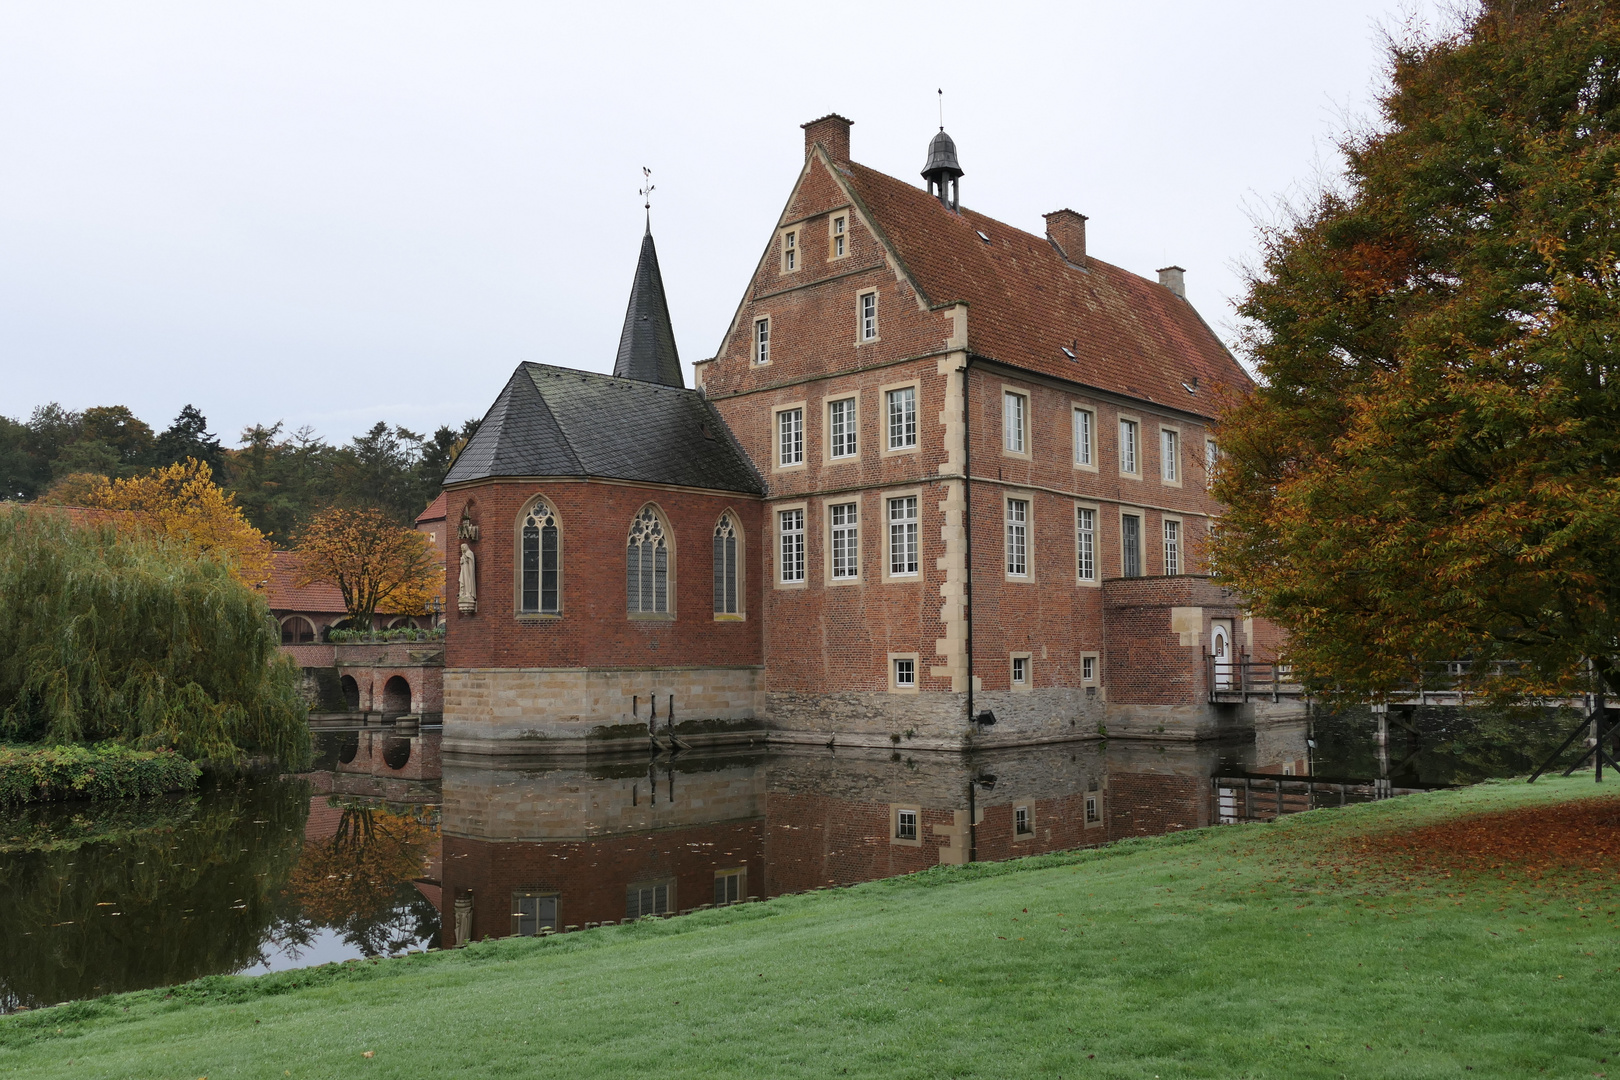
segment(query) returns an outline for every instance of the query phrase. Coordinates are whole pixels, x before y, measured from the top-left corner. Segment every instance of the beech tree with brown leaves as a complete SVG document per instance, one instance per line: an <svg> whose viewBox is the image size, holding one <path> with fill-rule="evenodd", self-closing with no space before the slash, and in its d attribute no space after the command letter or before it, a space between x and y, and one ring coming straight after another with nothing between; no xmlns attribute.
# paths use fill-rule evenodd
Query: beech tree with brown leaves
<svg viewBox="0 0 1620 1080"><path fill-rule="evenodd" d="M405 614L424 614L430 602L443 593L444 569L425 534L398 525L389 515L378 509L333 507L316 515L304 530L297 549L301 564L297 584L327 583L338 587L355 628L370 629L376 612L385 605Z"/></svg>
<svg viewBox="0 0 1620 1080"><path fill-rule="evenodd" d="M1345 181L1264 239L1264 259L1240 308L1262 384L1226 411L1217 495L1228 507L1216 540L1215 565L1254 610L1291 632L1285 656L1324 697L1377 697L1411 681L1424 661L1469 658L1473 685L1504 697L1589 687L1589 671L1620 694L1620 239L1620 12L1612 3L1488 0L1455 32L1392 44L1388 83L1375 126L1344 141Z"/></svg>

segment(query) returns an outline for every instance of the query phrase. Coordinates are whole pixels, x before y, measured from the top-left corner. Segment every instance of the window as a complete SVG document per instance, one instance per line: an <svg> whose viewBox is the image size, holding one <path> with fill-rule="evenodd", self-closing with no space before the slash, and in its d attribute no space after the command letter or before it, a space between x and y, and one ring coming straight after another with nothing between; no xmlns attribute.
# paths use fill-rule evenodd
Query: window
<svg viewBox="0 0 1620 1080"><path fill-rule="evenodd" d="M1028 576L1027 554L1027 539L1029 504L1028 500L1008 499L1006 503L1006 556L1007 574L1013 576Z"/></svg>
<svg viewBox="0 0 1620 1080"><path fill-rule="evenodd" d="M833 258L842 258L846 253L847 219L844 215L834 215L831 220L830 228L831 232L831 254Z"/></svg>
<svg viewBox="0 0 1620 1080"><path fill-rule="evenodd" d="M1004 393L1003 423L1004 433L1004 449L1010 453L1022 454L1026 452L1026 423L1027 399L1024 395L1009 391Z"/></svg>
<svg viewBox="0 0 1620 1080"><path fill-rule="evenodd" d="M894 683L897 688L915 688L916 682L915 659L907 658L896 658L892 661L893 665Z"/></svg>
<svg viewBox="0 0 1620 1080"><path fill-rule="evenodd" d="M1095 682L1096 672L1097 657L1090 655L1082 656L1081 667L1082 681L1087 683Z"/></svg>
<svg viewBox="0 0 1620 1080"><path fill-rule="evenodd" d="M1121 517L1122 569L1122 577L1137 577L1142 575L1141 542L1141 519L1139 515L1126 514Z"/></svg>
<svg viewBox="0 0 1620 1080"><path fill-rule="evenodd" d="M314 642L316 635L313 624L303 617L295 616L284 621L281 625L281 643L285 645L296 644L309 644Z"/></svg>
<svg viewBox="0 0 1620 1080"><path fill-rule="evenodd" d="M517 936L536 936L543 930L557 930L557 894L517 891L512 894L511 933Z"/></svg>
<svg viewBox="0 0 1620 1080"><path fill-rule="evenodd" d="M1085 799L1084 809L1085 819L1085 823L1089 825L1098 823L1100 820L1098 804L1098 797L1094 795L1088 795Z"/></svg>
<svg viewBox="0 0 1620 1080"><path fill-rule="evenodd" d="M1095 417L1090 410L1076 408L1073 415L1074 460L1076 465L1089 466L1094 463L1093 433Z"/></svg>
<svg viewBox="0 0 1620 1080"><path fill-rule="evenodd" d="M803 582L805 578L805 558L804 509L793 509L779 512L780 560L780 580L785 583Z"/></svg>
<svg viewBox="0 0 1620 1080"><path fill-rule="evenodd" d="M797 267L796 231L789 231L783 234L782 265L783 272L793 272Z"/></svg>
<svg viewBox="0 0 1620 1080"><path fill-rule="evenodd" d="M1014 815L1015 834L1019 836L1027 836L1034 834L1031 815L1029 807L1020 806L1015 808Z"/></svg>
<svg viewBox="0 0 1620 1080"><path fill-rule="evenodd" d="M669 565L667 540L662 522L651 506L643 508L634 521L629 535L627 553L627 576L628 608L631 614L667 613L669 609Z"/></svg>
<svg viewBox="0 0 1620 1080"><path fill-rule="evenodd" d="M633 884L627 888L625 919L636 919L644 916L668 914L673 908L673 883L668 881Z"/></svg>
<svg viewBox="0 0 1620 1080"><path fill-rule="evenodd" d="M721 516L713 535L713 555L714 573L713 610L715 615L735 615L739 613L739 554L738 529L730 514L726 513Z"/></svg>
<svg viewBox="0 0 1620 1080"><path fill-rule="evenodd" d="M1095 551L1096 511L1091 508L1076 508L1076 538L1077 576L1080 581L1096 581Z"/></svg>
<svg viewBox="0 0 1620 1080"><path fill-rule="evenodd" d="M857 454L857 441L856 398L847 398L830 402L828 408L829 454L833 459L853 457Z"/></svg>
<svg viewBox="0 0 1620 1080"><path fill-rule="evenodd" d="M1133 474L1138 473L1138 425L1136 421L1122 419L1119 423L1119 444L1120 468L1122 472Z"/></svg>
<svg viewBox="0 0 1620 1080"><path fill-rule="evenodd" d="M1205 452L1206 482L1210 484L1214 483L1219 457L1218 443L1212 439L1206 439Z"/></svg>
<svg viewBox="0 0 1620 1080"><path fill-rule="evenodd" d="M888 449L892 451L917 447L916 387L905 387L888 391L886 395L887 413Z"/></svg>
<svg viewBox="0 0 1620 1080"><path fill-rule="evenodd" d="M1179 482L1179 433L1173 430L1163 429L1161 433L1161 477L1166 482Z"/></svg>
<svg viewBox="0 0 1620 1080"><path fill-rule="evenodd" d="M778 464L783 467L801 464L803 460L803 408L784 409L777 413L778 439Z"/></svg>
<svg viewBox="0 0 1620 1080"><path fill-rule="evenodd" d="M856 579L859 575L858 503L836 504L828 508L830 525L831 557L831 577L840 580Z"/></svg>
<svg viewBox="0 0 1620 1080"><path fill-rule="evenodd" d="M919 571L918 541L919 537L918 500L915 496L888 499L890 563L889 572L891 576L916 575Z"/></svg>
<svg viewBox="0 0 1620 1080"><path fill-rule="evenodd" d="M1011 682L1016 686L1028 685L1029 679L1029 668L1030 658L1026 656L1013 656L1011 660Z"/></svg>
<svg viewBox="0 0 1620 1080"><path fill-rule="evenodd" d="M756 364L763 365L770 363L770 322L768 318L755 320L754 329L754 342L753 359Z"/></svg>
<svg viewBox="0 0 1620 1080"><path fill-rule="evenodd" d="M859 336L861 341L869 341L877 339L878 335L877 318L877 296L875 292L868 292L859 295Z"/></svg>
<svg viewBox="0 0 1620 1080"><path fill-rule="evenodd" d="M536 500L530 507L523 520L520 535L521 552L520 613L557 614L560 609L560 584L559 531L555 515L551 507L544 500Z"/></svg>
<svg viewBox="0 0 1620 1080"><path fill-rule="evenodd" d="M1180 521L1167 519L1163 521L1164 550L1164 572L1168 577L1181 574Z"/></svg>
<svg viewBox="0 0 1620 1080"><path fill-rule="evenodd" d="M746 897L746 867L717 871L714 880L714 906L718 907L738 903Z"/></svg>
<svg viewBox="0 0 1620 1080"><path fill-rule="evenodd" d="M914 841L919 839L918 819L919 811L915 809L900 809L896 811L895 839Z"/></svg>

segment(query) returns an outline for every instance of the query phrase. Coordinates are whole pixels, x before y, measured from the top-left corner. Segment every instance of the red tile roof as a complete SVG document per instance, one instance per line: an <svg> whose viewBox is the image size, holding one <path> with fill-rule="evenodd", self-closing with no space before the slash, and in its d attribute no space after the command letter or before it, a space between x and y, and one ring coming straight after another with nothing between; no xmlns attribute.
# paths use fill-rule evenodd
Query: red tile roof
<svg viewBox="0 0 1620 1080"><path fill-rule="evenodd" d="M1247 388L1252 381L1190 304L1158 283L1090 257L1084 270L1069 265L1049 241L969 210L952 213L925 190L853 162L844 176L872 222L880 229L916 285L933 305L967 302L969 347L976 355L1203 416L1216 416L1217 387ZM1074 361L1063 353L1065 346L1077 353Z"/></svg>
<svg viewBox="0 0 1620 1080"><path fill-rule="evenodd" d="M446 492L441 492L414 521L417 524L443 520L447 517L447 496Z"/></svg>
<svg viewBox="0 0 1620 1080"><path fill-rule="evenodd" d="M273 552L270 580L266 595L268 603L273 611L335 614L346 615L347 609L340 590L333 585L321 583L302 586L296 584L301 564L297 552L278 550Z"/></svg>

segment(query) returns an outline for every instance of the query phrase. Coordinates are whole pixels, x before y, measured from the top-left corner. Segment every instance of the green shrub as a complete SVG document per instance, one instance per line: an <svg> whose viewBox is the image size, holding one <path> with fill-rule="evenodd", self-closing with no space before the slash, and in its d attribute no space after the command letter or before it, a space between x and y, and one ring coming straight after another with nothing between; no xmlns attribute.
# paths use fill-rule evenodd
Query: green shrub
<svg viewBox="0 0 1620 1080"><path fill-rule="evenodd" d="M197 766L174 750L137 751L118 744L105 743L94 746L0 747L0 806L14 806L21 803L87 799L115 799L155 795L194 788L201 773Z"/></svg>
<svg viewBox="0 0 1620 1080"><path fill-rule="evenodd" d="M109 525L75 525L64 513L17 507L0 513L0 738L64 745L114 740L137 749L171 748L194 760L239 761L246 752L265 754L293 767L308 761L309 738L297 667L279 652L279 631L262 596L238 582L222 562L192 554L159 537L127 535Z"/></svg>
<svg viewBox="0 0 1620 1080"><path fill-rule="evenodd" d="M445 638L445 626L440 626L429 629L406 627L383 630L335 629L328 632L328 640L334 643L375 643L398 642L442 642Z"/></svg>

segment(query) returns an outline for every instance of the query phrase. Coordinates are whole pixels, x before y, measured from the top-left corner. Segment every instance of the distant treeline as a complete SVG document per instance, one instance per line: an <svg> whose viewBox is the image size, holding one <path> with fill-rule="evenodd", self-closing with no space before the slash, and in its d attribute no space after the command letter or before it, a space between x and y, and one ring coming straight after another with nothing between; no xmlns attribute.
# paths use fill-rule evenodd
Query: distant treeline
<svg viewBox="0 0 1620 1080"><path fill-rule="evenodd" d="M480 424L470 419L458 428L441 426L429 436L381 422L344 445L331 445L306 426L288 434L281 424L255 425L242 432L238 448L223 448L200 411L188 404L167 428L159 433L124 406L101 406L74 413L54 403L36 408L26 422L0 416L0 500L31 500L49 496L53 484L71 490L73 477L87 474L112 478L126 477L193 457L210 465L218 482L233 494L251 522L279 545L289 545L304 522L325 506L376 507L408 525L435 496L454 457Z"/></svg>

